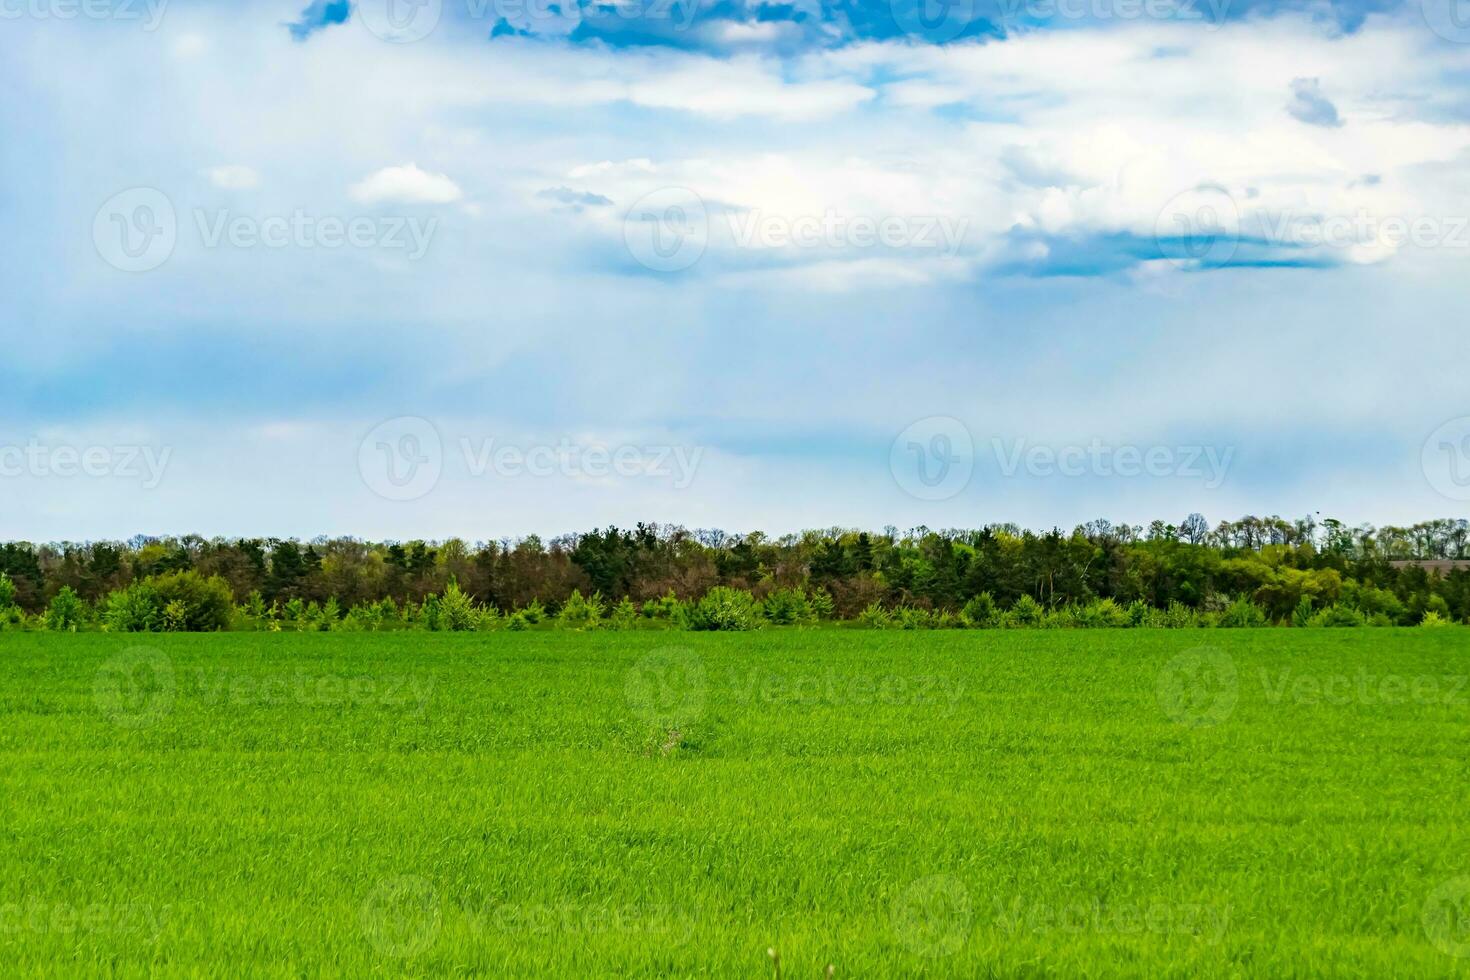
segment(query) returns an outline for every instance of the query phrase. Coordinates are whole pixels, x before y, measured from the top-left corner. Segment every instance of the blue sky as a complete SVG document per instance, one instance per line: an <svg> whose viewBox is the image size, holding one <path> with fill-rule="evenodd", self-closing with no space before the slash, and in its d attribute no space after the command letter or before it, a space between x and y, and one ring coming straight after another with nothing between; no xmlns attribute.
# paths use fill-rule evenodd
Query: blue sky
<svg viewBox="0 0 1470 980"><path fill-rule="evenodd" d="M76 17L36 0L0 24L0 264L0 537L48 541L161 533L496 537L649 520L778 532L821 526L1051 524L1273 513L1391 522L1465 513L1459 441L1465 418L1470 237L1470 37L1445 5L1009 0L951 6L638 2L580 6L513 0L346 3L122 3Z"/></svg>

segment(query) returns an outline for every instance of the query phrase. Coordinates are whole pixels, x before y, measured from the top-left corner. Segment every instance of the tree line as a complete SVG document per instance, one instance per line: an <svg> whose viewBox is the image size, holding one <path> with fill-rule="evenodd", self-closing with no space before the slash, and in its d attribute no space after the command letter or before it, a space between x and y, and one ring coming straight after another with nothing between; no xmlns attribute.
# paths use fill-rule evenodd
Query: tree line
<svg viewBox="0 0 1470 980"><path fill-rule="evenodd" d="M303 628L523 628L542 625L725 628L835 620L870 626L1406 625L1470 621L1470 571L1454 561L1470 558L1470 521L1433 520L1406 527L1350 526L1333 519L1244 518L1214 525L1193 513L1177 524L1156 521L1146 527L1096 520L1071 530L1034 531L1003 523L972 529L811 530L779 537L644 523L552 538L370 542L348 537L302 540L275 538L136 537L127 541L0 544L0 628L179 630ZM452 627L439 615L452 609Z"/></svg>

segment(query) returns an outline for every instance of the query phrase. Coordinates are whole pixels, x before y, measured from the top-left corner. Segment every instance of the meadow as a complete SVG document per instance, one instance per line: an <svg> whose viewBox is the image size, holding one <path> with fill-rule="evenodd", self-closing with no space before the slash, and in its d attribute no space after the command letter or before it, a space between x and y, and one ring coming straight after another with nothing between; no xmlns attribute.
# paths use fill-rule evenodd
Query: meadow
<svg viewBox="0 0 1470 980"><path fill-rule="evenodd" d="M1461 629L908 632L772 629L742 634L633 632L90 634L14 633L0 637L0 973L7 975L339 975L772 976L776 951L782 976L1031 976L1450 976L1470 973L1470 784L1470 652Z"/></svg>

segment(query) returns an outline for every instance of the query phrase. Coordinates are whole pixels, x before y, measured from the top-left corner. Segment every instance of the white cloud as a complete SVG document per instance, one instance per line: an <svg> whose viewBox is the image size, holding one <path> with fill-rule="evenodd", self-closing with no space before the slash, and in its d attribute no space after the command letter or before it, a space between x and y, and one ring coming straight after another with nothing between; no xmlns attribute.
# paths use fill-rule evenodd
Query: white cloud
<svg viewBox="0 0 1470 980"><path fill-rule="evenodd" d="M405 204L442 204L457 201L463 196L460 187L446 175L426 172L413 163L400 166L383 168L348 188L350 197L359 203L372 204L388 203Z"/></svg>
<svg viewBox="0 0 1470 980"><path fill-rule="evenodd" d="M227 190L249 190L260 186L260 174L250 167L242 165L222 165L206 169L205 174L215 187Z"/></svg>

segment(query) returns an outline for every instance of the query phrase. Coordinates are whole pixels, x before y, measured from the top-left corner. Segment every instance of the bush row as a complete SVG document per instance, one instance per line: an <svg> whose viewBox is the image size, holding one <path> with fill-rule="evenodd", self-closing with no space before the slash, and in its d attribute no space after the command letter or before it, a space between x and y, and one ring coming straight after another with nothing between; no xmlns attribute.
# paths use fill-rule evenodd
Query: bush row
<svg viewBox="0 0 1470 980"><path fill-rule="evenodd" d="M40 614L30 617L15 605L13 584L0 572L0 629L95 630L110 632L208 632L230 630L371 632L402 629L455 632L542 629L592 630L676 629L702 631L749 631L768 626L807 626L833 621L833 602L825 591L778 587L760 599L747 590L718 585L697 599L680 599L672 594L638 604L626 596L615 603L576 591L554 611L535 600L520 609L504 610L478 602L453 580L442 593L428 595L421 603L386 598L343 608L334 597L323 603L298 599L267 604L257 591L237 606L224 579L185 571L150 576L111 593L93 606L64 587ZM904 605L889 607L873 602L844 625L872 629L1249 628L1277 625L1301 628L1388 626L1403 624L1385 613L1337 603L1317 608L1304 596L1290 616L1273 622L1264 609L1246 598L1216 599L1205 608L1192 608L1174 600L1162 609L1137 600L1125 606L1109 598L1048 608L1026 594L1005 609L984 591L955 611ZM1428 608L1418 620L1421 626L1453 625L1447 609Z"/></svg>

